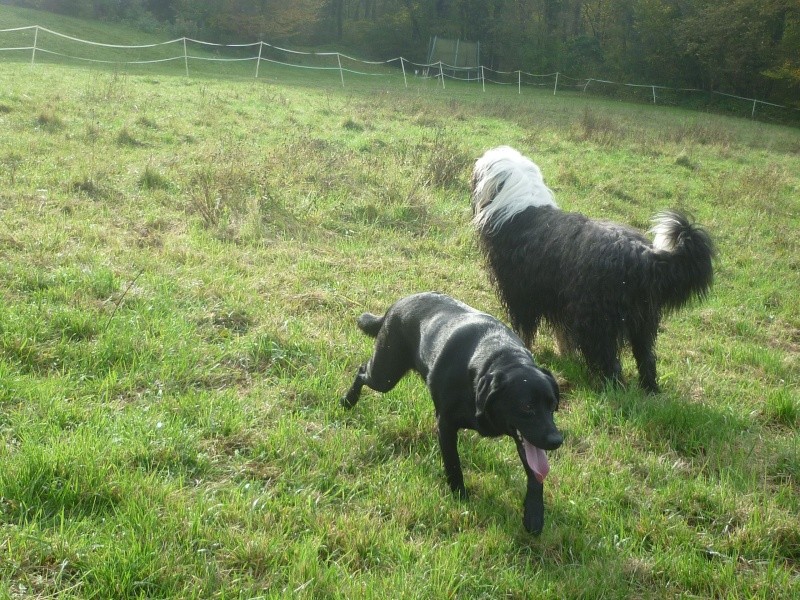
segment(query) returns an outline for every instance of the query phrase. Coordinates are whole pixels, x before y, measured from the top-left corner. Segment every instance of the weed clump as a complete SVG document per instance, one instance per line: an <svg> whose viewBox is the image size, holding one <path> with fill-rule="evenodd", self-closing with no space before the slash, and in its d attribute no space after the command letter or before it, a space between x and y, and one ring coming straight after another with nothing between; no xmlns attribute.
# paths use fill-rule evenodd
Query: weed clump
<svg viewBox="0 0 800 600"><path fill-rule="evenodd" d="M68 190L72 193L85 195L93 200L105 200L111 197L112 193L109 189L99 183L93 177L87 177L73 182L68 186Z"/></svg>
<svg viewBox="0 0 800 600"><path fill-rule="evenodd" d="M116 136L116 141L118 145L122 146L135 147L139 147L145 145L135 137L127 128L123 128Z"/></svg>
<svg viewBox="0 0 800 600"><path fill-rule="evenodd" d="M36 119L36 124L38 128L53 133L64 129L65 123L61 117L51 111L44 111L39 114Z"/></svg>
<svg viewBox="0 0 800 600"><path fill-rule="evenodd" d="M24 163L22 155L16 152L11 152L4 157L0 163L0 165L5 166L8 172L12 187L16 184L16 175L19 168Z"/></svg>
<svg viewBox="0 0 800 600"><path fill-rule="evenodd" d="M433 185L443 188L461 188L463 181L462 176L471 166L471 159L441 130L437 130L432 141L428 145L428 162L430 181Z"/></svg>
<svg viewBox="0 0 800 600"><path fill-rule="evenodd" d="M157 129L158 127L157 123L153 119L143 116L137 119L136 123L141 126L150 129Z"/></svg>
<svg viewBox="0 0 800 600"><path fill-rule="evenodd" d="M693 171L699 170L699 165L694 161L685 153L682 153L678 155L675 161L675 164Z"/></svg>
<svg viewBox="0 0 800 600"><path fill-rule="evenodd" d="M167 190L171 189L172 185L169 179L152 167L148 165L138 180L138 184L141 189L148 190Z"/></svg>
<svg viewBox="0 0 800 600"><path fill-rule="evenodd" d="M792 429L796 428L800 422L800 405L788 390L779 390L769 396L766 402L765 411L765 416L768 422Z"/></svg>
<svg viewBox="0 0 800 600"><path fill-rule="evenodd" d="M343 123L342 127L348 131L359 132L363 131L366 128L361 124L350 118L349 118Z"/></svg>
<svg viewBox="0 0 800 600"><path fill-rule="evenodd" d="M601 146L611 146L619 142L624 136L623 130L619 123L608 115L600 114L593 110L587 107L584 110L576 126L576 129L574 134L578 141L587 142L594 142Z"/></svg>

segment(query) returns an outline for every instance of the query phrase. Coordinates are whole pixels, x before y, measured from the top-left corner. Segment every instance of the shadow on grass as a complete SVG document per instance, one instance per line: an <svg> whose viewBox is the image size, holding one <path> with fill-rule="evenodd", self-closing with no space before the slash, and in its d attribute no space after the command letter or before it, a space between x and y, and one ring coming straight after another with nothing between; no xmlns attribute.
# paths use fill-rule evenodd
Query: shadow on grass
<svg viewBox="0 0 800 600"><path fill-rule="evenodd" d="M641 430L645 437L655 445L666 443L672 450L687 458L705 457L711 453L724 451L743 433L748 431L750 422L740 416L681 398L669 395L667 391L654 396L639 395L638 389L628 391L608 390L605 395L605 400L614 404L621 416Z"/></svg>
<svg viewBox="0 0 800 600"><path fill-rule="evenodd" d="M657 394L651 395L640 389L634 379L621 389L609 386L588 372L584 363L576 358L559 356L551 351L541 351L537 356L540 362L560 374L560 380L567 379L562 386L562 406L568 406L573 398L583 397L588 398L583 409L591 426L612 429L621 426L631 426L638 430L651 450L659 453L671 451L686 460L701 463L705 472L720 472L734 467L740 473L734 478L744 490L747 481L752 481L750 470L756 468L746 460L753 447L760 444L753 420L729 410L682 397L679 391L672 387L667 387Z"/></svg>
<svg viewBox="0 0 800 600"><path fill-rule="evenodd" d="M588 372L585 365L577 358L560 356L546 349L538 354L539 362L561 374L560 383L562 394L566 394L568 404L571 392L588 393L597 401L607 414L594 417L599 422L605 419L621 419L634 425L642 431L644 437L657 446L667 445L677 453L687 458L703 457L715 449L721 449L750 428L751 422L731 412L726 412L711 406L680 397L675 389L664 389L660 393L652 395L639 388L635 381L628 381L624 387L618 388L608 385Z"/></svg>
<svg viewBox="0 0 800 600"><path fill-rule="evenodd" d="M110 513L124 500L124 491L108 474L103 466L78 464L43 450L37 450L19 456L4 467L4 471L0 478L0 496L3 500L0 513L4 513L2 521L20 523L34 520L46 522L54 527L60 518L77 519Z"/></svg>

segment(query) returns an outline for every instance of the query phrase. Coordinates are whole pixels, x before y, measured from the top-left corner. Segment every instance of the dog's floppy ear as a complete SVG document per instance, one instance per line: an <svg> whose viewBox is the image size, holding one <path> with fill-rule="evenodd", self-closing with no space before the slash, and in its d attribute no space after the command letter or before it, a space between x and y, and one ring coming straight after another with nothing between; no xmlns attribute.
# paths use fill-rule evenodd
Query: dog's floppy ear
<svg viewBox="0 0 800 600"><path fill-rule="evenodd" d="M491 401L496 394L504 386L505 378L502 372L489 372L479 378L476 390L476 417L483 417Z"/></svg>
<svg viewBox="0 0 800 600"><path fill-rule="evenodd" d="M559 388L556 380L551 371L545 368L540 368L540 370L543 374L550 385L553 391L553 393L556 399L556 409L558 408L558 404L560 400Z"/></svg>

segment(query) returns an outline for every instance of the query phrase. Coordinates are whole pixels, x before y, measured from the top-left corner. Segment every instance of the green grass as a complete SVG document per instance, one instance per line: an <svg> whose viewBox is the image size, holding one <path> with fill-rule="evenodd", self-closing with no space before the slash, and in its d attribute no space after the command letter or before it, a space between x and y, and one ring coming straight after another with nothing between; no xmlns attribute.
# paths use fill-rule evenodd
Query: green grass
<svg viewBox="0 0 800 600"><path fill-rule="evenodd" d="M130 598L377 597L792 598L800 594L800 457L798 453L800 344L800 133L796 130L690 112L507 89L484 94L476 86L404 87L396 82L317 85L309 76L185 78L181 65L150 74L9 62L0 64L0 512L0 597ZM652 214L668 206L691 210L720 247L716 284L709 300L665 319L658 346L661 395L602 389L576 360L557 356L548 333L538 338L534 355L557 373L566 393L556 420L567 436L564 446L552 454L544 533L532 538L522 528L523 473L510 440L485 440L464 432L460 443L470 501L460 503L447 492L436 440L432 404L422 383L411 376L385 397L368 391L349 413L337 404L371 345L354 325L362 310L381 311L401 295L433 288L500 315L469 225L468 187L471 164L488 146L511 143L536 159L564 208L647 228ZM632 358L625 356L625 374L635 379Z"/></svg>

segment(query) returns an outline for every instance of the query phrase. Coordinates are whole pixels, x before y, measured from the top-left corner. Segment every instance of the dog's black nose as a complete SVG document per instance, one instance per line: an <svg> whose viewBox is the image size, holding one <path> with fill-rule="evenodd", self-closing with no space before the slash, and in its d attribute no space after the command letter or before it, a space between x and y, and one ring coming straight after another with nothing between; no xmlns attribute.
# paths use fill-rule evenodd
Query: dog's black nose
<svg viewBox="0 0 800 600"><path fill-rule="evenodd" d="M549 433L545 436L545 441L547 445L546 449L550 450L554 450L558 448L562 445L563 441L563 436L560 432L557 431Z"/></svg>

